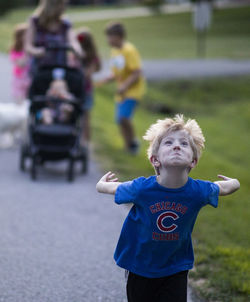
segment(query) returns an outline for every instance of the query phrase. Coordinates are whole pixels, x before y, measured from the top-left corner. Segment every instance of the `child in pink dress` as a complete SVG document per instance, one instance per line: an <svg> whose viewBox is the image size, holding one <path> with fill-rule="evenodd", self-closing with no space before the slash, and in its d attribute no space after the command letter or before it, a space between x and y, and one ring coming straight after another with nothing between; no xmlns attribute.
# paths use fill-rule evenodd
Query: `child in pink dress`
<svg viewBox="0 0 250 302"><path fill-rule="evenodd" d="M25 36L27 29L27 24L20 24L15 28L14 37L14 42L11 48L10 53L10 59L13 65L12 74L12 93L15 100L19 103L23 102L27 98L27 94L30 83L29 72L29 59L27 55L24 50L24 44Z"/></svg>

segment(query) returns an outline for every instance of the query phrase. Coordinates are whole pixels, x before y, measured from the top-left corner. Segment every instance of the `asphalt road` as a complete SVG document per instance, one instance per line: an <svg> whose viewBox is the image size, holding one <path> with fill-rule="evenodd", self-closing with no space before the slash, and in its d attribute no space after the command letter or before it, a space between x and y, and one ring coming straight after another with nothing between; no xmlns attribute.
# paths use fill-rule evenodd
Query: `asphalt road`
<svg viewBox="0 0 250 302"><path fill-rule="evenodd" d="M125 301L125 287L124 272L115 265L112 257L115 246L125 214L125 210L115 205L111 196L98 194L95 189L96 182L99 177L98 169L91 163L89 175L84 176L78 175L74 183L67 183L64 172L66 168L65 164L48 165L40 170L38 182L31 182L28 173L18 172L18 150L5 150L0 153L0 258L1 277L0 282L0 301L9 302L68 302Z"/></svg>
<svg viewBox="0 0 250 302"><path fill-rule="evenodd" d="M144 60L142 69L147 80L152 81L163 81L161 80L170 81L184 79L197 79L213 77L237 76L248 75L250 74L250 60L242 60L220 59L169 59L167 60ZM109 73L109 62L104 60L102 69L99 73L95 74L95 78L98 80L102 78Z"/></svg>
<svg viewBox="0 0 250 302"><path fill-rule="evenodd" d="M1 65L0 72L0 102L9 102L11 99L11 93L10 89L11 85L11 65L9 61L7 56L0 53L0 67Z"/></svg>

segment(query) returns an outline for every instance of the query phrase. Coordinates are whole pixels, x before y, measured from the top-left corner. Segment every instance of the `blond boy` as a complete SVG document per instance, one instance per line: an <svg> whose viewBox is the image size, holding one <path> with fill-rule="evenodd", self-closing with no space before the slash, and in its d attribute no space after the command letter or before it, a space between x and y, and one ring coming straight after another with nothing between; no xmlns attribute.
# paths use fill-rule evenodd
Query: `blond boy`
<svg viewBox="0 0 250 302"><path fill-rule="evenodd" d="M187 278L188 272L193 266L194 259L191 235L196 218L201 208L208 204L218 207L218 195L228 195L240 188L239 180L217 175L222 181L212 182L192 179L188 176L191 169L196 166L201 155L205 139L199 126L195 120L190 120L185 121L182 115L178 115L171 119L159 120L147 130L144 139L149 142L148 157L157 174L148 178L141 177L121 184L111 171L104 175L97 184L97 191L104 193L115 194L115 200L116 204L129 203L134 204L124 223L114 257L119 266L129 271L127 286L127 296L129 302L158 302L162 301L175 302L185 302L187 298Z"/></svg>

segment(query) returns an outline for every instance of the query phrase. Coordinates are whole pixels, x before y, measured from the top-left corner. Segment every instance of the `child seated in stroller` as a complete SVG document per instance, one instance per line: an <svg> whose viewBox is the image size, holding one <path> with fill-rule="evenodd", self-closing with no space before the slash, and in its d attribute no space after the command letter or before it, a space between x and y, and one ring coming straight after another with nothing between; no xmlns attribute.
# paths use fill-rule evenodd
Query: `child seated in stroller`
<svg viewBox="0 0 250 302"><path fill-rule="evenodd" d="M50 103L49 107L43 108L39 113L38 118L41 123L48 125L52 124L55 122L62 123L66 123L70 122L74 108L71 104L66 102L64 104L63 100L70 102L76 97L72 94L69 90L67 83L63 78L64 74L62 69L55 69L53 72L53 81L51 82L46 94L47 97L50 97ZM62 102L56 103L56 101L53 105L53 99L58 100L62 100Z"/></svg>

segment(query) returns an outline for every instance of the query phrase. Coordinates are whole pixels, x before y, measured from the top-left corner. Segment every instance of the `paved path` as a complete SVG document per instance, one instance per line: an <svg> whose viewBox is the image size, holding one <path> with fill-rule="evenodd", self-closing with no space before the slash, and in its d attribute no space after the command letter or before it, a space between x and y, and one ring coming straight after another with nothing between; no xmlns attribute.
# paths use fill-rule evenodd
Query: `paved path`
<svg viewBox="0 0 250 302"><path fill-rule="evenodd" d="M144 62L144 66L145 74L148 79L153 81L162 80L170 80L183 79L198 78L228 76L234 76L245 75L250 74L250 60L243 60L217 59L198 60L196 59L186 60L180 59L178 60L148 60Z"/></svg>
<svg viewBox="0 0 250 302"><path fill-rule="evenodd" d="M28 174L24 174L18 171L18 153L15 149L11 151L1 151L0 162L0 256L1 277L0 282L0 301L11 302L89 302L105 301L120 302L125 301L125 288L124 273L114 263L112 257L114 248L125 213L122 209L114 205L110 196L98 195L95 189L95 183L99 176L98 169L91 163L90 173L86 176L79 176L73 184L67 183L64 176L65 165L52 165L39 172L39 180L35 183L31 181Z"/></svg>
<svg viewBox="0 0 250 302"><path fill-rule="evenodd" d="M180 59L178 60L143 60L143 67L144 73L147 79L151 81L167 80L168 81L182 79L200 78L211 77L229 76L250 75L250 60L241 60L219 59L208 59L204 60L192 59L188 60L184 59ZM107 61L103 63L103 68L95 77L99 79L109 72L109 64Z"/></svg>
<svg viewBox="0 0 250 302"><path fill-rule="evenodd" d="M7 55L1 54L0 52L0 67L1 65L0 72L0 102L7 102L12 99L11 98L10 88L11 86L11 66L9 61Z"/></svg>

